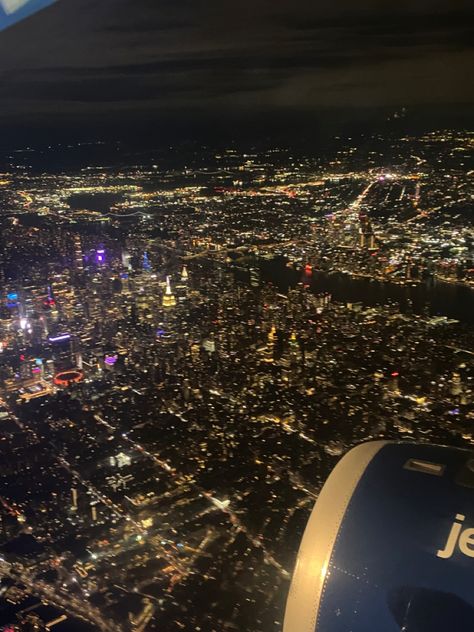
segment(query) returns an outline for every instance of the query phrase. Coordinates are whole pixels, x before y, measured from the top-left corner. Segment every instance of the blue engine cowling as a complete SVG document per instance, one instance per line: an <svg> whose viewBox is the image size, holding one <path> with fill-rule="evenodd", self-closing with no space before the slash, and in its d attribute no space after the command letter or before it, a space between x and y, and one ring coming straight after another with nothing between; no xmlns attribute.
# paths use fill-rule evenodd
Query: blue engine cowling
<svg viewBox="0 0 474 632"><path fill-rule="evenodd" d="M0 31L15 24L20 21L43 9L57 1L58 0L0 0Z"/></svg>
<svg viewBox="0 0 474 632"><path fill-rule="evenodd" d="M345 455L334 469L323 488L308 522L299 551L286 607L284 632L474 632L474 453L467 450L438 446L378 441L360 445Z"/></svg>

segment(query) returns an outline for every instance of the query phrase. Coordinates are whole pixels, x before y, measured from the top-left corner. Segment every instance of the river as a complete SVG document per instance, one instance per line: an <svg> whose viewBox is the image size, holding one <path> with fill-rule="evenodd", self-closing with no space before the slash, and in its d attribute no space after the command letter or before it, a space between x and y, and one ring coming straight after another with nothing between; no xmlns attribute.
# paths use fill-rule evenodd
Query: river
<svg viewBox="0 0 474 632"><path fill-rule="evenodd" d="M316 270L309 276L303 271L286 267L286 260L283 256L270 260L260 260L254 265L260 269L261 280L276 284L283 293L300 282L308 284L314 293L329 292L336 302L360 302L367 306L383 305L389 302L398 304L402 313L412 312L416 314L429 314L435 316L444 316L458 320L464 323L474 324L474 289L463 285L453 284L433 279L414 285L401 285L389 282L373 281L367 278L355 277L341 273L328 273Z"/></svg>

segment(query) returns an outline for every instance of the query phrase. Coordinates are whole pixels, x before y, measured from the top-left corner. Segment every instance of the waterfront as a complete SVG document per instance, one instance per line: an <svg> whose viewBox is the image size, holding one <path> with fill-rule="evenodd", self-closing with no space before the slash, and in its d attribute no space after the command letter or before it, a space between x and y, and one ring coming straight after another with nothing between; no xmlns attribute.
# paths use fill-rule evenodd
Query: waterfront
<svg viewBox="0 0 474 632"><path fill-rule="evenodd" d="M304 270L288 268L284 257L278 257L272 260L259 260L257 264L263 281L275 283L281 291L286 292L288 288L302 282L309 285L313 293L330 293L335 301L346 303L359 302L367 306L383 305L391 302L399 305L401 313L427 314L452 318L464 323L472 323L474 319L474 290L468 286L431 279L414 285L404 285L358 277L338 272L326 272L315 270L310 274L306 274Z"/></svg>
<svg viewBox="0 0 474 632"><path fill-rule="evenodd" d="M351 147L335 171L317 166L314 160L281 162L273 153L240 155L233 150L208 158L200 153L183 170L174 164L94 168L88 162L75 174L8 171L0 197L0 410L2 437L0 489L0 566L3 574L0 627L12 626L24 632L58 617L68 617L53 628L102 632L190 632L198 629L282 632L285 601L296 555L314 501L338 458L352 446L371 439L426 442L472 448L474 411L472 327L468 324L474 306L471 225L448 222L452 198L461 202L468 184L458 178L446 189L449 160L427 177L409 162L420 141L402 143L399 156L407 171L385 178L364 159L354 170ZM443 202L444 219L404 221L418 192L421 209ZM405 286L405 279L430 276L463 280L465 286L431 281ZM55 609L23 612L31 601ZM364 194L365 213L353 212ZM467 139L454 137L452 151ZM429 313L458 319L428 318Z"/></svg>

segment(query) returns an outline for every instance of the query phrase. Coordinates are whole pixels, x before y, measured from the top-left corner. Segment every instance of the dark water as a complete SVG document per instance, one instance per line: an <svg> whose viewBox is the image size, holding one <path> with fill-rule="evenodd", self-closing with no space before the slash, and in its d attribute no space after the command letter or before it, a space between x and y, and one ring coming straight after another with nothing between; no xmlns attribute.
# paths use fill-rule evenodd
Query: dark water
<svg viewBox="0 0 474 632"><path fill-rule="evenodd" d="M262 260L258 263L262 280L274 283L284 292L300 282L308 284L314 293L329 292L336 302L360 302L367 306L374 306L397 302L402 313L429 314L435 316L445 316L456 319L464 323L474 324L474 289L461 285L457 285L435 280L429 280L414 286L393 284L389 282L371 281L365 278L355 278L345 274L316 271L307 276L303 271L286 268L286 259L280 257L270 261Z"/></svg>
<svg viewBox="0 0 474 632"><path fill-rule="evenodd" d="M101 212L108 212L112 206L118 202L122 201L124 196L122 194L108 193L96 193L90 194L88 193L72 194L67 200L70 207L75 210L80 210L84 209Z"/></svg>

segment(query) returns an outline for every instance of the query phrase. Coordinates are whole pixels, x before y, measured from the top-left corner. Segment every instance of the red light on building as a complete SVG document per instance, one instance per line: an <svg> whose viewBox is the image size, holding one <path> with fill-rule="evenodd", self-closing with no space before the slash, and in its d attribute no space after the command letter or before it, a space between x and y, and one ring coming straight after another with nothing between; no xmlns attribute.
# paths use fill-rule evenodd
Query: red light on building
<svg viewBox="0 0 474 632"><path fill-rule="evenodd" d="M391 375L393 377L397 377L399 376L399 372L392 372Z"/></svg>
<svg viewBox="0 0 474 632"><path fill-rule="evenodd" d="M83 371L76 369L73 369L65 371L56 374L53 380L55 385L63 387L68 387L73 384L78 383L82 381L84 377Z"/></svg>

